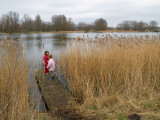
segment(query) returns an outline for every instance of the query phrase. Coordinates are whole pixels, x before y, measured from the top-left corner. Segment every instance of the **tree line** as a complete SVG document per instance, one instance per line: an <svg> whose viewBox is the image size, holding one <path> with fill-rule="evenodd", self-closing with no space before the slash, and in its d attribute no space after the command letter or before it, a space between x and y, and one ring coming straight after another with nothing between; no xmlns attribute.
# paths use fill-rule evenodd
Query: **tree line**
<svg viewBox="0 0 160 120"><path fill-rule="evenodd" d="M125 30L130 31L128 30L139 31L144 32L145 31L149 31L158 32L158 23L155 21L153 20L149 22L149 24L142 21L139 22L135 21L123 21L123 22L118 24L117 27L117 29L121 30Z"/></svg>
<svg viewBox="0 0 160 120"><path fill-rule="evenodd" d="M64 15L55 15L51 16L50 22L45 22L47 21L42 20L40 15L35 15L37 16L33 19L29 14L25 14L20 20L20 17L18 13L13 11L11 11L7 13L2 15L0 18L0 32L11 33L30 32L34 31L39 32L59 31L86 31L84 32L93 31L97 31L110 29L127 30L143 31L148 30L153 31L158 30L158 25L156 21L152 21L148 24L144 22L130 21L123 21L122 23L118 24L116 28L110 27L108 27L108 24L106 20L102 18L100 18L96 19L93 23L88 24L84 22L80 22L77 24L74 23L72 19L73 18L68 18Z"/></svg>

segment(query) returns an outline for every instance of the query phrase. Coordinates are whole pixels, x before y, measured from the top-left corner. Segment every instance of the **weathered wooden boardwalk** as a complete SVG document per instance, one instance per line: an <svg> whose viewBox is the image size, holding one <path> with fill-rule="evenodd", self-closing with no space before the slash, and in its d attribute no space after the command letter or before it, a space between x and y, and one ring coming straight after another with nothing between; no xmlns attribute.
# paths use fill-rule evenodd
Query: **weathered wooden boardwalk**
<svg viewBox="0 0 160 120"><path fill-rule="evenodd" d="M73 103L75 102L73 97L71 95L63 86L59 81L57 77L55 75L55 79L51 81L50 79L50 75L44 75L43 70L39 70L37 75L36 76L36 80L38 84L40 90L42 94L42 96L51 117L55 118L56 117L62 120L96 120L96 118L83 116L83 113L80 113L78 109L74 107Z"/></svg>
<svg viewBox="0 0 160 120"><path fill-rule="evenodd" d="M65 107L67 104L71 96L67 90L65 90L65 89L59 81L57 77L54 78L54 80L50 80L50 75L45 75L44 76L43 71L39 71L39 73L36 77L37 82L39 86L41 92L44 100L49 110L52 110L58 107Z"/></svg>

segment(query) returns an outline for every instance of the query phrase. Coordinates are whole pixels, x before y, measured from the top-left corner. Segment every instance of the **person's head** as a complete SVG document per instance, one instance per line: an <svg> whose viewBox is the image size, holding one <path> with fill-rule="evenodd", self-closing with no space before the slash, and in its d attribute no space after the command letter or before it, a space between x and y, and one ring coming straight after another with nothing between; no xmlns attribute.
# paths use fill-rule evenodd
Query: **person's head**
<svg viewBox="0 0 160 120"><path fill-rule="evenodd" d="M45 55L49 55L49 51L45 51L44 55L45 53Z"/></svg>
<svg viewBox="0 0 160 120"><path fill-rule="evenodd" d="M49 59L53 58L53 57L50 53L49 58Z"/></svg>

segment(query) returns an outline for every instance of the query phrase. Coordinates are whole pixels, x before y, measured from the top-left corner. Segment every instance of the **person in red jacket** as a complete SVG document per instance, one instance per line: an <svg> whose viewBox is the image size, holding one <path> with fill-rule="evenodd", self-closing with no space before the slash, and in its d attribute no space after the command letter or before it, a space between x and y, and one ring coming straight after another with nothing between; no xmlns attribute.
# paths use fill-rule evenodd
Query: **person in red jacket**
<svg viewBox="0 0 160 120"><path fill-rule="evenodd" d="M49 51L45 51L43 58L45 70L45 74L48 74L49 72L48 68L47 67L49 59L48 57L49 53Z"/></svg>

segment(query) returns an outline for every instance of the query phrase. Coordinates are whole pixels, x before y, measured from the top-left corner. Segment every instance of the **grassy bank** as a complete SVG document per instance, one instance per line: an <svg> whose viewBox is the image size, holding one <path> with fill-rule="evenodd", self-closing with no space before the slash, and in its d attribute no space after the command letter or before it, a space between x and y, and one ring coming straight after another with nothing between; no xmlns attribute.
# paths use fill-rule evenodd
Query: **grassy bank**
<svg viewBox="0 0 160 120"><path fill-rule="evenodd" d="M28 79L28 69L27 64L25 59L25 55L23 51L23 49L20 44L20 41L16 42L12 40L5 39L0 42L0 119L3 120L30 120L34 115L37 111L37 107L39 106L34 106L34 109L33 107L34 103L31 103L31 101L30 97L31 97L28 92L29 92Z"/></svg>
<svg viewBox="0 0 160 120"><path fill-rule="evenodd" d="M160 36L139 36L130 37L116 36L111 36L108 34L102 38L95 36L95 38L86 42L83 38L78 38L75 42L71 43L66 50L61 52L61 70L67 81L70 89L78 102L80 102L82 107L89 110L93 110L100 111L108 115L113 115L121 113L127 114L136 113L142 114L145 116L155 116L159 117L160 111L160 86Z"/></svg>

